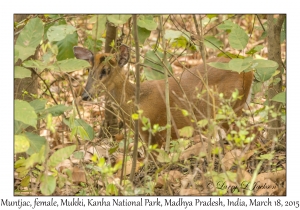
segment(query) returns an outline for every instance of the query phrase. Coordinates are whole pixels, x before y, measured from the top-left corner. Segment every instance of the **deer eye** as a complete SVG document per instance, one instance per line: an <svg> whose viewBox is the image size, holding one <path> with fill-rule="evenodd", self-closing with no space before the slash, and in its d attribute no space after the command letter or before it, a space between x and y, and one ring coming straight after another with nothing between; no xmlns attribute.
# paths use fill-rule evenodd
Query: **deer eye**
<svg viewBox="0 0 300 210"><path fill-rule="evenodd" d="M104 67L101 71L100 75L100 79L104 78L102 77L109 74L110 72L110 68L108 67Z"/></svg>

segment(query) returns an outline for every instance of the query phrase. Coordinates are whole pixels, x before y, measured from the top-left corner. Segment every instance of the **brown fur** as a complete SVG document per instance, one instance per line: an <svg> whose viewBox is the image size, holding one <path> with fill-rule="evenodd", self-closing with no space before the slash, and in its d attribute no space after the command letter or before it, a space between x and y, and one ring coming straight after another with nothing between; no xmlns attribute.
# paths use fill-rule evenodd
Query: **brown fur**
<svg viewBox="0 0 300 210"><path fill-rule="evenodd" d="M173 139L179 138L177 130L186 126L191 125L191 118L183 115L181 109L190 111L188 100L193 104L193 111L197 120L204 119L207 115L207 96L205 95L200 99L196 99L197 93L201 93L205 88L201 79L205 74L204 66L203 64L185 71L180 76L180 84L187 97L187 101L184 97L183 93L174 78L169 77L170 96L170 100L172 127L171 134ZM113 56L109 54L96 54L93 61L94 65L89 77L86 87L86 91L91 95L99 94L99 91L106 88L109 93L120 106L123 111L128 114L125 121L128 123L133 109L133 103L126 103L134 98L135 91L135 85L126 80L125 74L117 64L119 62L113 59L109 62L99 64L101 56ZM225 98L229 98L234 90L238 89L239 95L243 96L241 100L238 100L232 105L237 115L241 115L244 105L249 94L253 78L253 72L241 73L240 74L225 70L220 70L207 65L208 79L208 85L216 91L224 93ZM165 126L167 121L165 99L165 80L153 80L141 83L140 92L140 100L139 109L143 110L143 116L149 118L152 126L157 123L161 126ZM165 140L166 131L163 131L152 137L151 144L157 144L161 146ZM148 142L149 132L141 130L142 124L140 127L140 134L144 142ZM106 66L110 66L110 73L102 77L101 82L99 79L102 70ZM229 62L228 58L213 58L206 62ZM216 97L214 98L216 107L220 104ZM214 113L213 106L210 105L211 115ZM227 124L223 124L224 128L228 128ZM80 56L75 57L80 58Z"/></svg>

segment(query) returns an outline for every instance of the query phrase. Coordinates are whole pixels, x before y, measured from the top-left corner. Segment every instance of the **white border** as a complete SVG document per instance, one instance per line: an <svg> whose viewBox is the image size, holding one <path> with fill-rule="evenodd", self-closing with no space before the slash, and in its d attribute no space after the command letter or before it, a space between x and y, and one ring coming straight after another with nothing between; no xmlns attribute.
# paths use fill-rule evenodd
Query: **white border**
<svg viewBox="0 0 300 210"><path fill-rule="evenodd" d="M0 112L1 144L0 157L1 165L0 180L1 184L0 195L0 199L7 198L11 200L16 200L21 197L13 197L13 89L13 13L90 13L157 13L172 14L176 13L180 14L185 13L214 13L212 14L227 13L231 14L240 13L287 13L287 38L288 42L287 47L288 67L287 80L288 87L287 96L287 143L288 147L287 156L288 160L287 164L288 170L287 175L287 197L279 197L282 201L287 200L299 200L300 183L298 179L300 173L299 158L300 141L299 134L299 120L300 116L299 107L299 87L296 86L299 82L300 77L299 72L299 55L298 51L299 41L299 19L298 4L293 3L297 1L259 0L245 1L236 0L224 1L219 0L209 1L196 0L192 1L187 0L183 1L164 1L160 0L144 1L139 0L133 1L122 1L118 0L108 1L70 1L52 0L50 1L25 0L21 1L0 1L1 12L0 25L1 29L0 36L1 48L0 53L2 78L0 83L1 99L2 97ZM116 207L96 207L96 209L112 209ZM22 200L29 200L33 201L36 197L26 197ZM255 197L259 200L266 200L268 197ZM124 207L124 209L136 209L142 207ZM194 199L193 197L184 197L185 200ZM45 201L51 199L51 197L45 197ZM173 207L177 209L184 209L184 207ZM274 202L278 197L271 197ZM63 207L66 209L71 209L75 207ZM266 207L255 207L255 209L261 209ZM242 197L243 200L248 200L248 197ZM202 208L202 207L187 208L191 209ZM230 197L223 197L224 201ZM55 197L56 200L60 200L60 197ZM230 200L238 199L236 196ZM208 196L202 199L209 199ZM142 208L152 208L143 206ZM164 199L163 196L158 199ZM6 209L9 207L1 208Z"/></svg>

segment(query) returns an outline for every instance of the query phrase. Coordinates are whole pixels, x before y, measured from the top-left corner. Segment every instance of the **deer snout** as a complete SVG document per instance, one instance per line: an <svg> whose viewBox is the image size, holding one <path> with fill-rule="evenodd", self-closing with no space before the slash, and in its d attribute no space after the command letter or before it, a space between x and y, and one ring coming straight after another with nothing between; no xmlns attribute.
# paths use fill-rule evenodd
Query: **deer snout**
<svg viewBox="0 0 300 210"><path fill-rule="evenodd" d="M90 94L89 96L88 92L85 91L82 95L82 99L85 101L87 101L91 99Z"/></svg>

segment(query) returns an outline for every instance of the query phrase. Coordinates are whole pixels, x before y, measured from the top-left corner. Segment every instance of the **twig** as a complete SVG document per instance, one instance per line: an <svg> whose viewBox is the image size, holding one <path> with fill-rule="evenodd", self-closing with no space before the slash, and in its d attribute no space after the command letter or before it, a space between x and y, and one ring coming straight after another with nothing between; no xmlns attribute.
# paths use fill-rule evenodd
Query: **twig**
<svg viewBox="0 0 300 210"><path fill-rule="evenodd" d="M133 21L133 32L135 44L136 56L136 67L135 65L136 81L135 100L136 111L138 108L140 97L139 98L140 91L140 75L139 52L139 43L138 39L137 22L137 15L133 15L132 17ZM135 125L134 144L133 155L133 159L130 177L130 181L133 182L136 167L137 155L138 144L139 132L139 119L135 120Z"/></svg>

